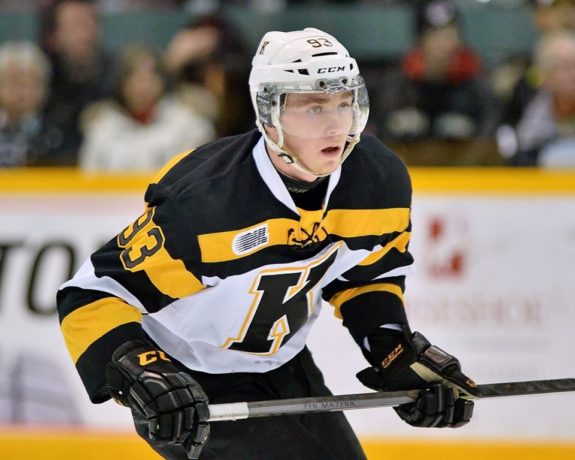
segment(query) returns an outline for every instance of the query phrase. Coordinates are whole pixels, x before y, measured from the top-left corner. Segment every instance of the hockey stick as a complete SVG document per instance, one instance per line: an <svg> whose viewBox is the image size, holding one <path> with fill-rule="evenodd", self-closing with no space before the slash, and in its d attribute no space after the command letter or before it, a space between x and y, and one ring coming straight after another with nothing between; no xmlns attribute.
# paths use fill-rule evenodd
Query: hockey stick
<svg viewBox="0 0 575 460"><path fill-rule="evenodd" d="M250 418L318 412L336 411L367 408L396 406L402 404L412 402L418 397L419 390L406 390L402 391L381 392L315 397L249 402L243 402L209 405L210 417L208 421L227 421ZM563 379L500 383L477 385L475 395L468 399L475 399L566 392L575 391L575 377Z"/></svg>

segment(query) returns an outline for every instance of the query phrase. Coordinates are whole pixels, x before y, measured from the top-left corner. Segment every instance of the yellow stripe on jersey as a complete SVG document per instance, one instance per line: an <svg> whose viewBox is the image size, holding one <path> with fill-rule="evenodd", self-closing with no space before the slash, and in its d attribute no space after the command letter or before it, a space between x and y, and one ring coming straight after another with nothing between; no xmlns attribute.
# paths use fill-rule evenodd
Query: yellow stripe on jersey
<svg viewBox="0 0 575 460"><path fill-rule="evenodd" d="M152 179L151 184L155 184L159 182L177 163L195 150L186 151L172 157L156 174Z"/></svg>
<svg viewBox="0 0 575 460"><path fill-rule="evenodd" d="M348 289L335 294L329 301L330 304L335 307L335 316L342 319L341 310L341 306L346 302L360 295L373 292L389 292L399 297L403 304L403 293L400 287L394 284L388 283L380 283L376 284L372 284L360 287Z"/></svg>
<svg viewBox="0 0 575 460"><path fill-rule="evenodd" d="M323 210L315 210L311 211L298 208L298 211L300 215L300 226L305 229L313 230L314 224L319 223L322 221L323 214Z"/></svg>
<svg viewBox="0 0 575 460"><path fill-rule="evenodd" d="M203 262L208 263L221 262L233 260L249 255L265 247L288 243L288 236L291 230L299 230L299 225L298 221L289 219L271 219L250 227L231 231L199 235L198 240ZM238 242L245 238L246 244L240 247Z"/></svg>
<svg viewBox="0 0 575 460"><path fill-rule="evenodd" d="M122 325L132 322L141 322L141 312L136 308L114 297L110 297L101 299L75 310L66 316L62 322L61 326L66 345L74 363L76 363L90 345L110 331Z"/></svg>
<svg viewBox="0 0 575 460"><path fill-rule="evenodd" d="M230 231L199 235L198 240L202 256L202 261L206 263L214 263L235 260L254 253L266 247L284 244L296 244L300 242L309 240L313 234L313 241L322 241L330 234L338 235L345 238L358 237L370 235L382 235L388 233L404 231L409 226L410 211L407 207L379 210L331 210L322 222L322 211L308 211L300 210L301 217L299 221L292 219L271 219L250 227Z"/></svg>
<svg viewBox="0 0 575 460"><path fill-rule="evenodd" d="M344 237L357 237L369 235L381 235L389 233L404 231L409 226L410 212L410 208L390 208L388 209L364 210L346 210L338 209L330 210L323 223L330 234L335 234Z"/></svg>
<svg viewBox="0 0 575 460"><path fill-rule="evenodd" d="M166 295L176 299L182 298L190 295L203 289L204 287L200 281L191 273L186 268L182 260L172 258L166 249L164 247L148 261L144 262L141 267L146 273L150 280L159 291Z"/></svg>
<svg viewBox="0 0 575 460"><path fill-rule="evenodd" d="M371 254L357 265L364 266L371 265L384 257L390 250L395 248L400 252L405 252L410 238L411 234L410 232L403 232L398 236L380 249Z"/></svg>

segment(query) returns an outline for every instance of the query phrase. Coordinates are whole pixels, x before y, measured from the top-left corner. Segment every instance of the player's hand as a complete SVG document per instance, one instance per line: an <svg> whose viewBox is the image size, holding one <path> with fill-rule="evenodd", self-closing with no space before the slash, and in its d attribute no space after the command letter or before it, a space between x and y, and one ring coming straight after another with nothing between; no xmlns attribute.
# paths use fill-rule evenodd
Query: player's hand
<svg viewBox="0 0 575 460"><path fill-rule="evenodd" d="M142 341L131 341L122 345L115 351L107 368L107 380L111 396L119 403L129 407L147 419L150 438L157 444L179 444L183 446L190 459L197 458L209 435L209 425L207 421L209 417L208 399L202 388L192 377L175 367L164 352Z"/></svg>
<svg viewBox="0 0 575 460"><path fill-rule="evenodd" d="M399 416L410 425L421 427L460 427L469 422L473 413L473 401L465 398L472 397L476 384L461 371L460 363L455 357L432 345L419 333L408 334L388 329L380 328L366 338L369 350L363 350L373 367L365 369L357 374L358 379L369 388L382 391L422 389L416 402L401 405L395 409Z"/></svg>

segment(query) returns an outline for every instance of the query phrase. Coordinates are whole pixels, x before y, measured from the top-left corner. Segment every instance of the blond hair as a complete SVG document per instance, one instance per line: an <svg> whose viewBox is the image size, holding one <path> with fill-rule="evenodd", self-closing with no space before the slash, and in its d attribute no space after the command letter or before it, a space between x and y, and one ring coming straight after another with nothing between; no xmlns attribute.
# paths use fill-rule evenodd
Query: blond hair
<svg viewBox="0 0 575 460"><path fill-rule="evenodd" d="M5 71L11 66L16 65L20 67L31 68L38 70L42 80L46 85L51 73L51 67L49 61L39 47L31 42L25 41L10 41L3 43L0 47L0 84Z"/></svg>

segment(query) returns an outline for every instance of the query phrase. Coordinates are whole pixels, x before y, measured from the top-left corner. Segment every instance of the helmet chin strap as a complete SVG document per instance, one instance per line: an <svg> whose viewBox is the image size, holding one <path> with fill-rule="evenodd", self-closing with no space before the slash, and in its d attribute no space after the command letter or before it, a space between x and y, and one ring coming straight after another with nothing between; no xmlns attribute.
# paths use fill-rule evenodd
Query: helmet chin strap
<svg viewBox="0 0 575 460"><path fill-rule="evenodd" d="M329 176L331 173L320 174L311 170L299 162L297 157L294 153L288 152L286 148L283 145L283 131L280 127L276 127L278 134L278 143L274 142L269 136L259 120L256 123L258 127L264 136L266 142L273 151L287 164L292 166L299 171L319 178ZM355 135L348 135L347 137L346 146L339 162L338 167L342 164L349 155L355 146L359 141L359 134Z"/></svg>

